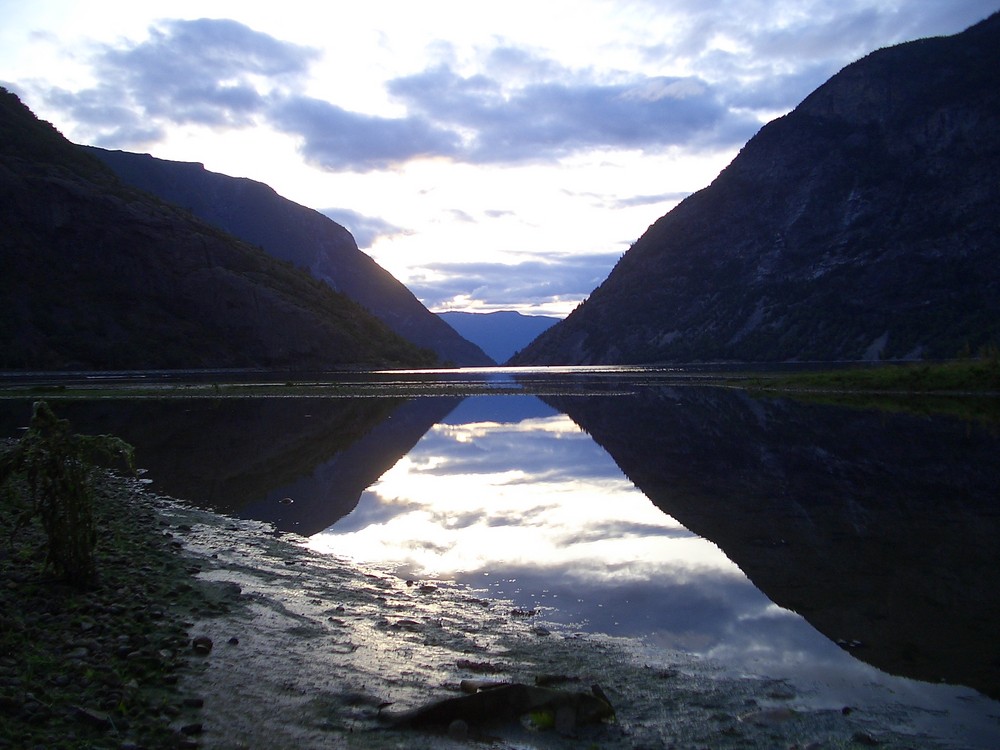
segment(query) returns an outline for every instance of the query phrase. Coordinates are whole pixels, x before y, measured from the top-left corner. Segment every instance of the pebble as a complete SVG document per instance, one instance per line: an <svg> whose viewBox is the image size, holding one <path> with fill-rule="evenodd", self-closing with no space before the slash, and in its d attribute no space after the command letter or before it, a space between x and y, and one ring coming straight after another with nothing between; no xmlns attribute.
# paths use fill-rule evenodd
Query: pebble
<svg viewBox="0 0 1000 750"><path fill-rule="evenodd" d="M192 641L192 649L196 654L205 655L211 652L213 645L211 638L204 636L197 636Z"/></svg>

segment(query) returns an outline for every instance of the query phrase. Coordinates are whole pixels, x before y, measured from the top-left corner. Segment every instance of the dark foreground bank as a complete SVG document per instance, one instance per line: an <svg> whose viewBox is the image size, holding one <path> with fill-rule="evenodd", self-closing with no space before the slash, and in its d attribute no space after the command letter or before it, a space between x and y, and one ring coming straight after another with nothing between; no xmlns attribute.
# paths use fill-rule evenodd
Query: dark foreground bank
<svg viewBox="0 0 1000 750"><path fill-rule="evenodd" d="M192 585L190 561L165 529L154 498L143 493L138 482L107 476L97 488L95 509L100 536L96 551L98 582L82 589L58 580L45 565L47 542L37 519L25 522L26 500L17 486L2 494L0 518L0 748L170 748L196 745L189 737L198 730L198 701L177 686L191 648L188 618L216 609L200 586Z"/></svg>
<svg viewBox="0 0 1000 750"><path fill-rule="evenodd" d="M67 588L44 572L41 531L26 526L11 535L15 496L5 496L0 554L0 748L348 748L437 747L553 748L602 747L918 748L963 746L929 737L921 713L901 706L817 706L786 682L763 678L733 676L679 654L654 656L628 641L549 631L539 617L442 581L407 581L388 571L362 569L346 561L310 552L299 538L277 536L263 524L224 518L157 495L135 479L108 478L99 491L98 585L85 592ZM540 711L498 707L485 722L480 714L463 715L462 686L485 682L530 686L510 694L553 697ZM391 723L390 717L410 716L443 699L452 703L423 715L447 715L447 721ZM565 708L592 703L596 693L613 709L595 714Z"/></svg>

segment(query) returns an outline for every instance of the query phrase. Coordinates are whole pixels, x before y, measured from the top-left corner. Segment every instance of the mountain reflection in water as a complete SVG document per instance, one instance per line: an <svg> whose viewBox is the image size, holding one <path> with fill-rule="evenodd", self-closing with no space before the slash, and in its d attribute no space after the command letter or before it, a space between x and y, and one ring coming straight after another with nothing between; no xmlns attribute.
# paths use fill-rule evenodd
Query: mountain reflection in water
<svg viewBox="0 0 1000 750"><path fill-rule="evenodd" d="M1000 618L1000 439L993 431L954 419L892 414L753 397L741 391L634 379L577 391L561 387L544 395L447 397L65 402L55 406L81 432L113 432L132 442L157 489L221 511L265 521L309 537L314 548L394 567L409 578L450 578L510 599L517 606L574 629L642 638L651 650L674 649L715 660L732 669L792 679L813 687L818 702L833 706L864 700L863 691L959 714L980 732L996 732L997 705L957 688L931 685L942 680L1000 697L1000 643L994 633ZM0 408L5 433L26 421L30 406L6 401ZM919 681L892 679L867 665Z"/></svg>

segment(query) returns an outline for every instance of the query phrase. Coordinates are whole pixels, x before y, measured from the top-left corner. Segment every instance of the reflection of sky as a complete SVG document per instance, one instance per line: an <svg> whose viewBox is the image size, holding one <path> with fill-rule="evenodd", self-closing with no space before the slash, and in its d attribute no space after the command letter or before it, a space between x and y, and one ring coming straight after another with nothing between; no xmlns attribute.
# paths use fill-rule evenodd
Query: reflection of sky
<svg viewBox="0 0 1000 750"><path fill-rule="evenodd" d="M470 397L425 435L411 452L364 492L355 511L312 539L313 547L364 561L392 564L406 576L452 579L486 589L525 608L542 608L547 619L591 631L646 638L658 646L738 660L739 653L755 659L777 647L764 645L756 634L781 635L783 657L807 648L795 640L820 641L839 654L840 650L818 635L798 617L773 605L714 544L693 534L657 508L627 480L608 454L566 416L530 396Z"/></svg>
<svg viewBox="0 0 1000 750"><path fill-rule="evenodd" d="M681 583L707 568L717 577L742 577L737 568L712 544L695 536L659 510L625 478L609 456L564 415L556 414L532 397L471 398L422 439L415 448L364 493L356 511L313 541L314 545L361 559L391 562L410 569L413 575L468 579L477 575L503 576L509 570L530 571L544 578L586 582L587 587L645 581L669 571L671 580ZM516 411L517 422L500 413L486 414L499 402L508 402Z"/></svg>
<svg viewBox="0 0 1000 750"><path fill-rule="evenodd" d="M817 703L830 707L903 695L929 708L953 701L961 689L924 685L887 676L848 655L796 615L771 603L714 544L697 536L660 511L626 479L612 459L572 421L530 396L470 397L422 438L413 450L364 492L355 511L310 540L314 548L363 561L394 565L406 577L453 579L488 591L525 609L538 608L545 620L592 632L641 637L650 648L707 656L733 669L808 683Z"/></svg>

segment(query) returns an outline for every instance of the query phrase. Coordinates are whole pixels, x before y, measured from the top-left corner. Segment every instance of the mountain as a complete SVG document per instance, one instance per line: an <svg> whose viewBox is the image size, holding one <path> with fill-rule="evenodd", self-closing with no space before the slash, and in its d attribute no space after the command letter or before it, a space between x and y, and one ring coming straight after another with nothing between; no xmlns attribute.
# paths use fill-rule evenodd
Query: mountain
<svg viewBox="0 0 1000 750"><path fill-rule="evenodd" d="M245 178L236 178L206 170L202 164L161 160L148 155L86 147L88 151L110 167L122 181L185 209L201 219L251 244L259 246L274 257L308 270L317 278L359 303L400 335L419 346L434 351L441 361L464 365L495 365L487 355L426 309L406 287L359 249L350 231L320 213L283 198L267 185Z"/></svg>
<svg viewBox="0 0 1000 750"><path fill-rule="evenodd" d="M356 365L427 366L437 358L398 336L354 302L307 274L149 195L121 183L99 160L61 136L50 124L39 121L15 95L0 88L0 259L0 369L126 369L262 367L286 369L326 369Z"/></svg>
<svg viewBox="0 0 1000 750"><path fill-rule="evenodd" d="M513 360L518 364L636 363L721 360L760 361L948 357L1000 341L1000 64L1000 14L954 36L920 40L877 51L843 69L787 115L765 125L709 187L695 193L653 224L621 259L607 279L564 322L547 331Z"/></svg>
<svg viewBox="0 0 1000 750"><path fill-rule="evenodd" d="M559 318L544 316L528 316L515 311L498 311L484 314L453 311L437 314L461 335L476 344L498 363L503 363L543 332L559 322Z"/></svg>

